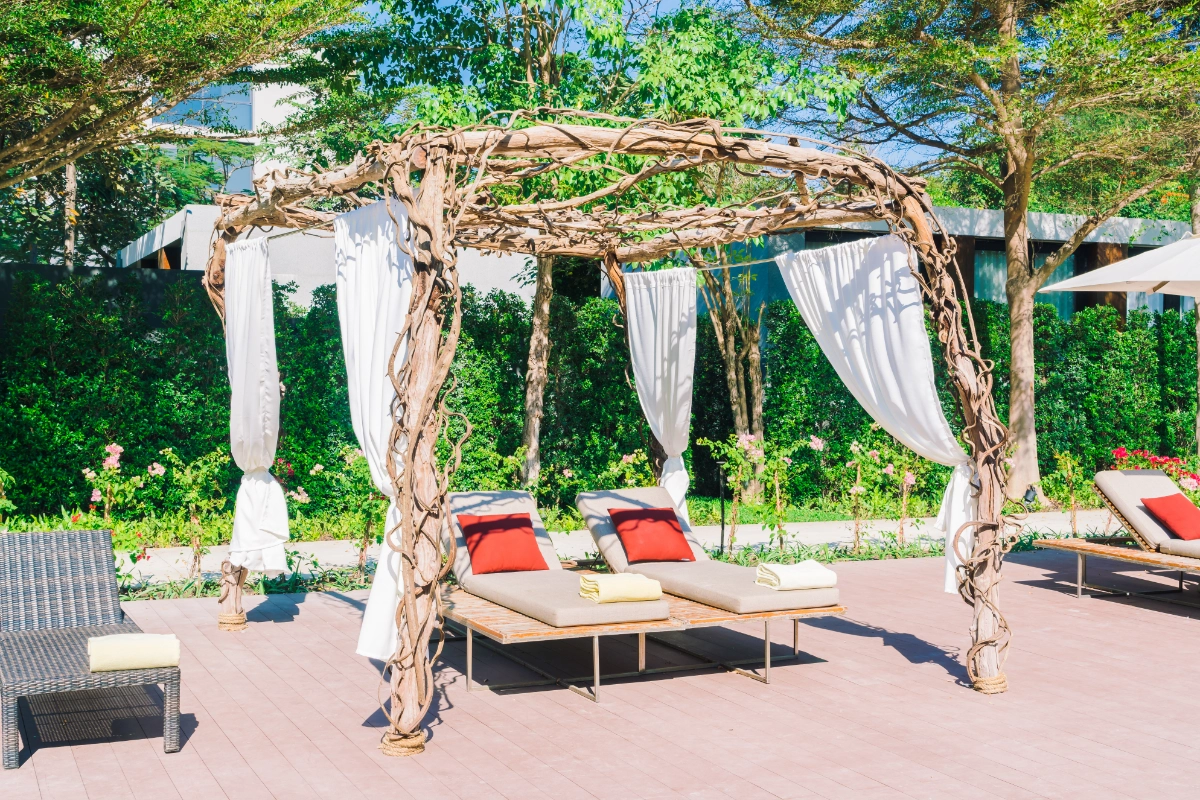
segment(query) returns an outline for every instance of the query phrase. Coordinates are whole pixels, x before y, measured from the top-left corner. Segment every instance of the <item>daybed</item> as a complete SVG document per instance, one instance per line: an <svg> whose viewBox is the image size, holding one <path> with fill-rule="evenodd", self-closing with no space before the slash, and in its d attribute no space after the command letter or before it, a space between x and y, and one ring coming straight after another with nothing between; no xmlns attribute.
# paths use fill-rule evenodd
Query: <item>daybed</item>
<svg viewBox="0 0 1200 800"><path fill-rule="evenodd" d="M695 536L687 520L676 515L695 561L630 563L610 514L610 509L674 508L670 495L661 486L618 490L583 492L576 497L576 505L605 561L614 572L636 572L659 581L665 592L738 614L807 609L838 605L839 599L838 588L828 588L779 591L755 584L756 569L712 560Z"/></svg>

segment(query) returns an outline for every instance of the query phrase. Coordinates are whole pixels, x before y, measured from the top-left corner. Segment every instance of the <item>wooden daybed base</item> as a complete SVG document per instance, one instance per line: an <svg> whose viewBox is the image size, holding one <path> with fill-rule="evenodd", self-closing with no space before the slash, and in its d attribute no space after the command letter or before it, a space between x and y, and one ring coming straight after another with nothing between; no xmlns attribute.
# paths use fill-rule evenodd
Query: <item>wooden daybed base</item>
<svg viewBox="0 0 1200 800"><path fill-rule="evenodd" d="M841 605L807 609L737 614L670 595L663 595L670 607L670 617L665 620L556 628L474 595L458 587L444 587L445 620L453 626L462 629L466 644L467 691L510 689L558 684L597 703L600 680L719 667L770 684L771 652L770 625L772 620L793 620L793 653L789 660L799 657L799 619L844 614L845 608ZM543 680L475 687L473 671L474 632L499 645L505 645L539 641L592 638L593 675L568 678L557 677L494 646L481 643L489 649L542 676ZM758 659L742 661L718 661L674 643L654 638L657 643L691 656L703 659L699 664L649 668L645 664L645 642L648 634L682 631L731 623L759 620L764 623L764 650L762 676L740 667L744 664L758 663ZM603 635L638 635L638 670L601 675L599 659L599 640ZM590 678L592 685L591 691L576 685Z"/></svg>
<svg viewBox="0 0 1200 800"><path fill-rule="evenodd" d="M1123 546L1099 543L1093 540L1072 538L1074 539L1040 539L1033 543L1035 547L1074 553L1077 558L1076 597L1081 596L1084 588L1125 596L1143 596L1166 602L1193 607L1200 607L1197 603L1171 599L1161 595L1178 594L1184 592L1184 574L1200 575L1200 559L1148 551L1136 546ZM1179 571L1178 588L1137 592L1089 583L1087 575L1087 557L1101 558L1144 566L1150 569L1162 569ZM1120 541L1120 537L1112 537L1104 541ZM1132 544L1138 544L1133 538L1124 540Z"/></svg>

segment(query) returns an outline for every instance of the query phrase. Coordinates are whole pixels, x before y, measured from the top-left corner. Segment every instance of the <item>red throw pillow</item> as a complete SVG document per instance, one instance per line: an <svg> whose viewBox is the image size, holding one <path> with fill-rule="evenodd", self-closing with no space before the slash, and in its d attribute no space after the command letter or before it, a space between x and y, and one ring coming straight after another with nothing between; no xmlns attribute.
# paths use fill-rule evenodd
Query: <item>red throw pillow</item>
<svg viewBox="0 0 1200 800"><path fill-rule="evenodd" d="M682 530L674 508L620 509L613 508L609 512L630 563L666 561L694 561L695 557Z"/></svg>
<svg viewBox="0 0 1200 800"><path fill-rule="evenodd" d="M456 516L464 535L467 548L471 558L471 573L478 575L493 573L546 570L549 568L539 548L530 515L526 513L476 516L460 514Z"/></svg>
<svg viewBox="0 0 1200 800"><path fill-rule="evenodd" d="M1141 501L1156 519L1173 534L1181 539L1188 540L1200 539L1200 509L1183 494L1173 494L1168 496L1152 498L1142 498Z"/></svg>

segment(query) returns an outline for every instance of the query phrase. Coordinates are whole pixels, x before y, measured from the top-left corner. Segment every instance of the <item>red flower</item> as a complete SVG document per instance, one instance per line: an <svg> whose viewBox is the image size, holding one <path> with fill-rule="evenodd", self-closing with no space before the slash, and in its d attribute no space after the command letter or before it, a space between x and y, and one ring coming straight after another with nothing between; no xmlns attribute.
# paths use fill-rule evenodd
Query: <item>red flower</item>
<svg viewBox="0 0 1200 800"><path fill-rule="evenodd" d="M77 513L73 515L72 514L71 521L72 523L76 523L80 520L82 515Z"/></svg>
<svg viewBox="0 0 1200 800"><path fill-rule="evenodd" d="M1112 454L1116 459L1121 460L1127 458L1129 454L1126 448L1122 446L1117 448L1112 451Z"/></svg>

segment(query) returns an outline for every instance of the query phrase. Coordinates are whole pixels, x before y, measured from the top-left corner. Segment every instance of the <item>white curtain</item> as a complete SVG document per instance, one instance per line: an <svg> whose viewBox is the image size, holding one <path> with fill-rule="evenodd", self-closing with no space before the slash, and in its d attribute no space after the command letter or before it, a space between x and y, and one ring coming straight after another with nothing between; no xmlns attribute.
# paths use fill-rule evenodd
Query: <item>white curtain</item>
<svg viewBox="0 0 1200 800"><path fill-rule="evenodd" d="M402 252L397 242L397 231L406 243L410 232L406 210L400 202L392 200L389 207L383 200L337 217L334 222L337 301L347 373L352 424L360 446L368 462L374 485L390 500L385 529L390 530L400 521L387 468L388 442L392 426L391 406L396 394L388 375L388 360L408 313L412 290L413 260ZM378 562L361 627L356 653L384 661L395 652L397 632L395 614L401 591L400 558L384 541L379 549ZM398 356L402 362L407 353L403 348Z"/></svg>
<svg viewBox="0 0 1200 800"><path fill-rule="evenodd" d="M689 439L696 337L697 297L696 269L678 268L663 271L625 273L624 278L626 296L628 335L636 388L641 407L654 435L663 446L667 456L659 483L671 496L680 514L687 519L686 495L690 481L682 457Z"/></svg>
<svg viewBox="0 0 1200 800"><path fill-rule="evenodd" d="M229 559L232 565L276 575L286 569L285 543L289 537L287 507L282 487L269 471L274 461L278 438L280 395L273 318L272 283L266 237L229 244L226 257L226 348L231 395L230 408L230 437L233 460L244 473L237 493Z"/></svg>
<svg viewBox="0 0 1200 800"><path fill-rule="evenodd" d="M945 492L936 527L947 535L945 591L957 592L954 571L958 561L950 545L959 526L977 518L977 499L972 491L973 465L945 420L935 386L933 365L921 293L910 268L914 258L905 242L892 234L824 248L783 254L775 257L794 303L845 385L875 421L906 446L927 459L955 468ZM971 541L962 542L966 552L970 552Z"/></svg>

